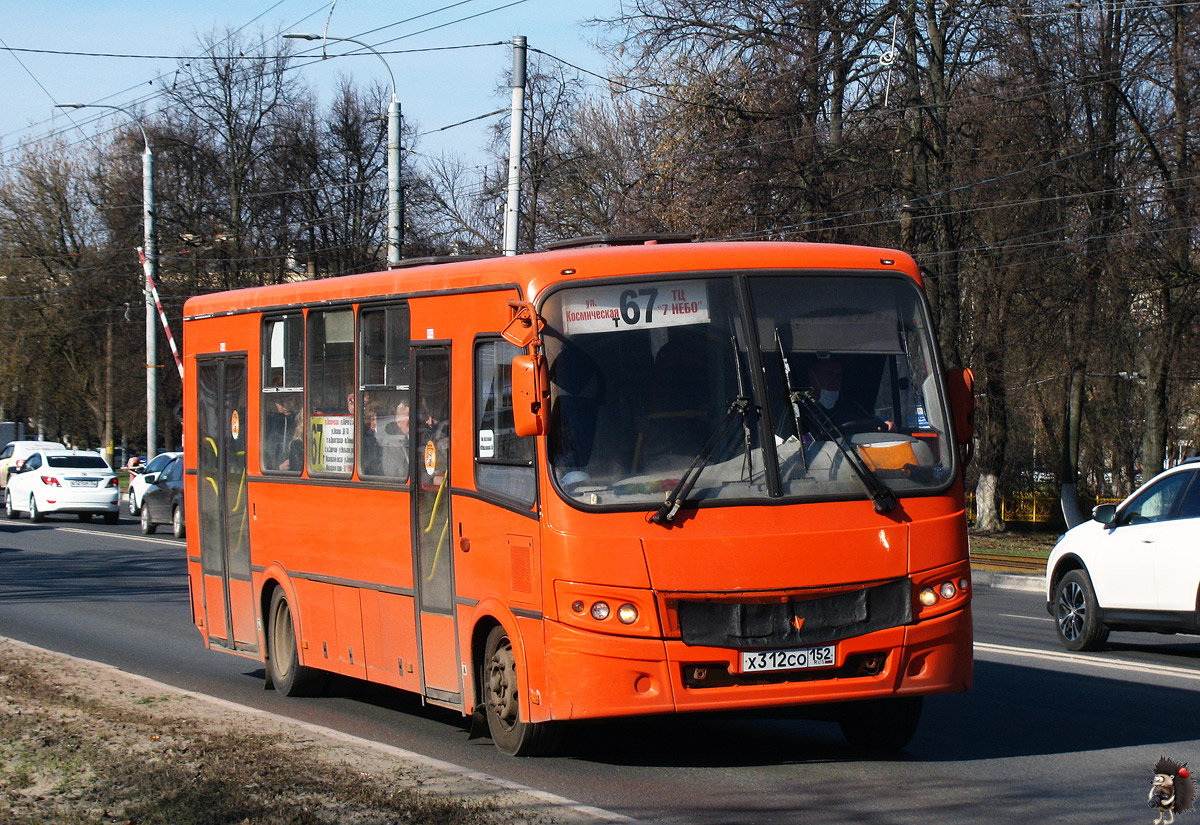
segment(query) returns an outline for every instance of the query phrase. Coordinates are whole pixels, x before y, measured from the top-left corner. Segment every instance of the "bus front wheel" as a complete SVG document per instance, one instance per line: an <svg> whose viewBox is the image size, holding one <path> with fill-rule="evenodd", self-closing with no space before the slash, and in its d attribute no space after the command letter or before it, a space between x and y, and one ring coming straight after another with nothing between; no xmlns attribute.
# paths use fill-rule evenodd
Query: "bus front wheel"
<svg viewBox="0 0 1200 825"><path fill-rule="evenodd" d="M534 723L521 720L519 710L519 686L515 656L511 642L503 627L497 626L489 634L485 648L483 688L486 717L491 738L499 751L512 756L529 756L548 755L556 749L561 737L561 730L550 722Z"/></svg>
<svg viewBox="0 0 1200 825"><path fill-rule="evenodd" d="M271 682L278 692L289 697L310 696L319 693L322 683L322 675L320 671L300 664L295 629L289 604L282 588L278 588L273 592L269 614L269 627L267 636L268 652L267 666Z"/></svg>
<svg viewBox="0 0 1200 825"><path fill-rule="evenodd" d="M901 697L849 703L845 708L839 720L844 737L853 748L870 752L885 752L901 750L910 742L917 729L922 707L922 697Z"/></svg>

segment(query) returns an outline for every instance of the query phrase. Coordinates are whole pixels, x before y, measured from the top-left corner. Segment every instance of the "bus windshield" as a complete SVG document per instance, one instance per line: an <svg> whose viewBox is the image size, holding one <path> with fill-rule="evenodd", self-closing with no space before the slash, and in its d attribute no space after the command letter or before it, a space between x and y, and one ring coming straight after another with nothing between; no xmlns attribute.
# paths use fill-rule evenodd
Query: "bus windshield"
<svg viewBox="0 0 1200 825"><path fill-rule="evenodd" d="M935 367L930 326L918 286L907 277L876 273L722 272L569 287L550 294L542 308L551 383L550 460L558 490L578 505L620 509L659 505L689 473L688 503L732 503L782 497L801 500L871 497L884 487L897 497L943 490L953 471L946 408Z"/></svg>

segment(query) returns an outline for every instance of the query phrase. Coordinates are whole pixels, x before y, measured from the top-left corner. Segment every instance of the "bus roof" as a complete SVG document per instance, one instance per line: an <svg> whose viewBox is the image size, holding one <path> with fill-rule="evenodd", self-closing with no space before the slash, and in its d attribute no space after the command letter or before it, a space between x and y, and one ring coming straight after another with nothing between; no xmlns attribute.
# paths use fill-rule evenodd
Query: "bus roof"
<svg viewBox="0 0 1200 825"><path fill-rule="evenodd" d="M354 300L369 296L405 295L513 286L531 300L552 284L568 280L659 273L755 269L890 270L903 272L923 286L918 268L909 254L893 249L845 245L777 242L715 242L650 244L578 247L503 257L494 257L396 268L373 272L200 295L186 301L184 319L300 304Z"/></svg>

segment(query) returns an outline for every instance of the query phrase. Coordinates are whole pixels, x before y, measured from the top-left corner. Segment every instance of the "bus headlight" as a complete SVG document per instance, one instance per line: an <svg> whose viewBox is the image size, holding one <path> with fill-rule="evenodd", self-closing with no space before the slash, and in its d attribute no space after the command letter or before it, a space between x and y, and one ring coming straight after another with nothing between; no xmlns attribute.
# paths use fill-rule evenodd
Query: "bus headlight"
<svg viewBox="0 0 1200 825"><path fill-rule="evenodd" d="M932 618L954 610L965 608L970 602L970 586L968 562L961 562L953 565L913 576L913 583L916 599L917 620Z"/></svg>
<svg viewBox="0 0 1200 825"><path fill-rule="evenodd" d="M557 620L584 631L629 636L662 637L654 593L647 589L643 589L561 581L555 581L555 599L557 607Z"/></svg>

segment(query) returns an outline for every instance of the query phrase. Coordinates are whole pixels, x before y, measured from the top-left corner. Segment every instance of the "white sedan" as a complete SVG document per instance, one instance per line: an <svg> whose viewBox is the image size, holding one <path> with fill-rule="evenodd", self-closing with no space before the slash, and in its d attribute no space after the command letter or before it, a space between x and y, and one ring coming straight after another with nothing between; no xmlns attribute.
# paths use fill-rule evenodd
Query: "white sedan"
<svg viewBox="0 0 1200 825"><path fill-rule="evenodd" d="M1190 459L1152 478L1119 505L1096 506L1091 520L1072 528L1061 538L1048 559L1046 584L1047 604L1061 642L1070 650L1098 649L1105 642L1111 630L1126 630L1200 634L1200 481L1200 459Z"/></svg>
<svg viewBox="0 0 1200 825"><path fill-rule="evenodd" d="M119 483L116 475L101 455L93 451L47 450L31 454L19 471L10 475L4 498L6 516L15 519L22 512L27 512L33 522L41 522L46 514L57 513L77 514L81 521L89 521L95 515L102 515L106 523L115 524L119 518Z"/></svg>

